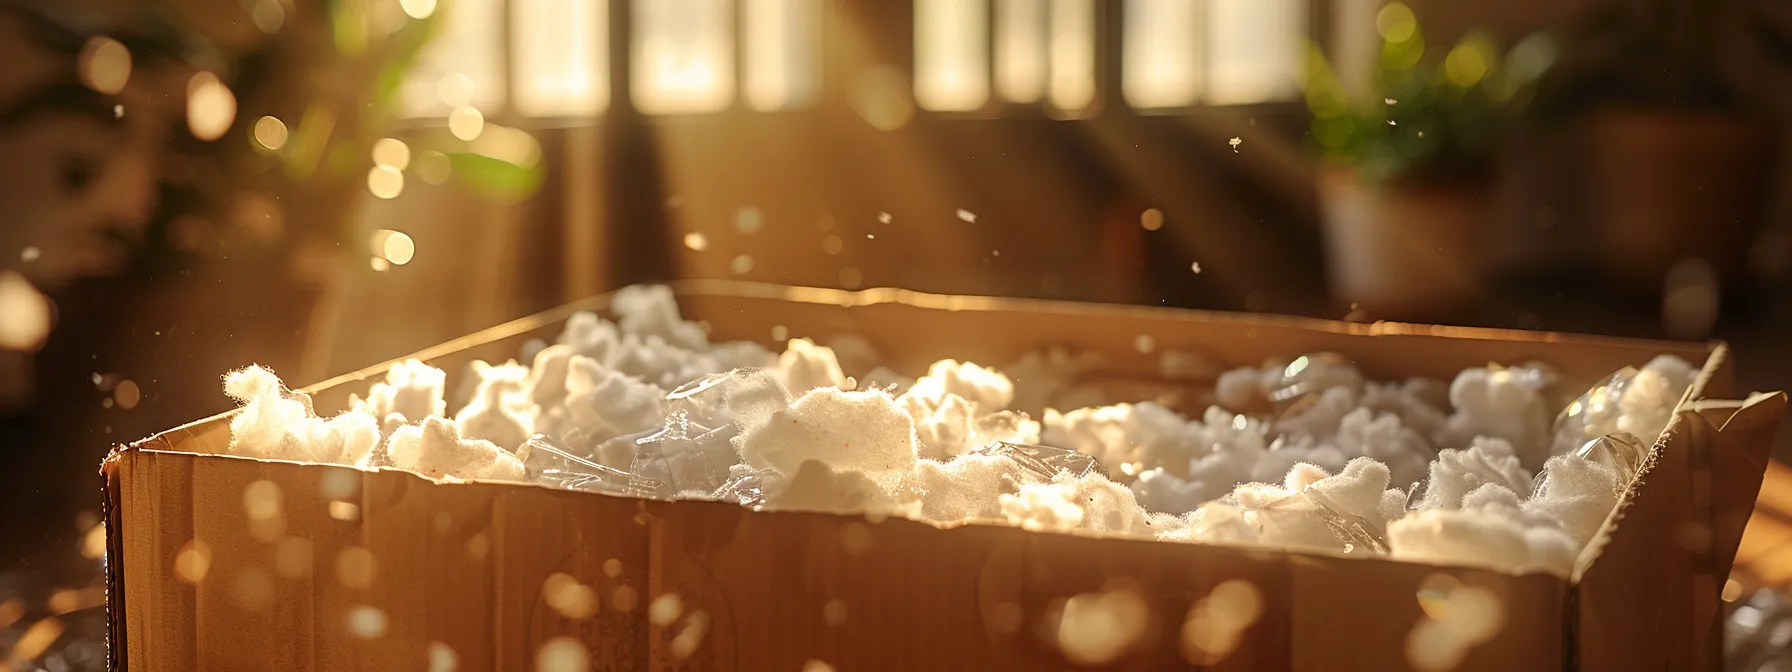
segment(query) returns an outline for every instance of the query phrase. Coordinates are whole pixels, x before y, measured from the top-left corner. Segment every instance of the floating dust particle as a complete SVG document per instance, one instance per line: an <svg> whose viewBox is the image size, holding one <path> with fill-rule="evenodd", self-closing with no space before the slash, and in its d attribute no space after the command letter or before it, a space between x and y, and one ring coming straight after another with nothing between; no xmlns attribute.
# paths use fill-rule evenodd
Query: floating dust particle
<svg viewBox="0 0 1792 672"><path fill-rule="evenodd" d="M488 556L490 549L490 541L486 534L482 532L471 537L466 543L465 548L468 558L476 561L482 561Z"/></svg>
<svg viewBox="0 0 1792 672"><path fill-rule="evenodd" d="M252 23L264 33L271 34L278 32L285 22L285 10L278 0L256 0L253 7L250 11Z"/></svg>
<svg viewBox="0 0 1792 672"><path fill-rule="evenodd" d="M83 556L89 559L98 559L104 556L106 552L106 524L101 523L88 530L83 538L81 551Z"/></svg>
<svg viewBox="0 0 1792 672"><path fill-rule="evenodd" d="M431 641L428 647L428 657L429 663L428 672L455 672L458 667L458 654L448 645L439 641Z"/></svg>
<svg viewBox="0 0 1792 672"><path fill-rule="evenodd" d="M428 18L433 14L436 9L438 0L400 0L400 5L405 14L413 19L420 20Z"/></svg>
<svg viewBox="0 0 1792 672"><path fill-rule="evenodd" d="M365 605L355 606L350 612L348 619L348 626L352 634L363 639L379 639L385 635L388 627L388 617L384 611L376 607Z"/></svg>
<svg viewBox="0 0 1792 672"><path fill-rule="evenodd" d="M536 661L536 672L586 672L591 668L589 654L584 644L575 638L562 636L552 639L545 643L537 650Z"/></svg>
<svg viewBox="0 0 1792 672"><path fill-rule="evenodd" d="M32 246L22 248L20 256L22 262L26 263L30 263L39 259L41 255L41 251L38 247Z"/></svg>
<svg viewBox="0 0 1792 672"><path fill-rule="evenodd" d="M0 349L34 352L45 342L52 326L52 305L50 300L21 275L13 271L0 271Z"/></svg>
<svg viewBox="0 0 1792 672"><path fill-rule="evenodd" d="M554 573L543 582L542 593L544 601L563 616L572 619L584 619L595 615L599 608L598 599L596 592L573 577L563 573Z"/></svg>
<svg viewBox="0 0 1792 672"><path fill-rule="evenodd" d="M105 36L94 36L85 43L77 56L77 75L82 84L95 92L113 96L123 90L132 73L132 57L129 49L116 40Z"/></svg>
<svg viewBox="0 0 1792 672"><path fill-rule="evenodd" d="M414 172L427 184L438 185L444 183L451 174L451 163L447 155L441 152L432 150L426 150L421 153L417 160L417 166Z"/></svg>
<svg viewBox="0 0 1792 672"><path fill-rule="evenodd" d="M1228 140L1228 144L1236 154L1238 152L1238 148L1242 143L1242 137L1234 137Z"/></svg>
<svg viewBox="0 0 1792 672"><path fill-rule="evenodd" d="M1141 227L1148 231L1155 231L1161 229L1164 222L1164 216L1160 210L1153 208L1145 209L1141 214L1140 219Z"/></svg>
<svg viewBox="0 0 1792 672"><path fill-rule="evenodd" d="M893 214L886 212L879 212L877 215L877 220L883 224L890 224L893 220Z"/></svg>
<svg viewBox="0 0 1792 672"><path fill-rule="evenodd" d="M683 610L683 604L681 598L675 593L665 593L654 599L649 606L649 620L653 625L664 628L676 622Z"/></svg>
<svg viewBox="0 0 1792 672"><path fill-rule="evenodd" d="M354 522L359 520L360 516L360 507L354 503L343 501L332 501L328 503L328 512L331 518L341 521L348 522Z"/></svg>
<svg viewBox="0 0 1792 672"><path fill-rule="evenodd" d="M246 515L252 521L276 519L281 517L283 513L282 500L283 494L278 484L268 480L257 480L248 484L243 491L243 504Z"/></svg>
<svg viewBox="0 0 1792 672"><path fill-rule="evenodd" d="M369 170L366 180L369 192L376 197L382 199L394 199L402 193L404 186L404 176L399 170L387 165L378 165Z"/></svg>
<svg viewBox="0 0 1792 672"><path fill-rule="evenodd" d="M216 140L229 130L237 111L237 102L231 90L212 73L201 71L189 79L188 86L186 117L189 130L194 137L203 141Z"/></svg>
<svg viewBox="0 0 1792 672"><path fill-rule="evenodd" d="M750 234L755 233L762 229L764 224L764 218L763 213L758 207L747 206L738 209L735 214L734 223L736 230L743 234Z"/></svg>
<svg viewBox="0 0 1792 672"><path fill-rule="evenodd" d="M1243 632L1261 617L1263 608L1261 591L1249 581L1234 579L1221 583L1207 596L1197 601L1191 608L1180 630L1180 644L1183 657L1193 664L1205 666L1217 664L1225 659L1237 648Z"/></svg>
<svg viewBox="0 0 1792 672"><path fill-rule="evenodd" d="M742 254L733 258L730 263L730 268L733 273L737 275L743 275L751 271L754 266L754 259L749 255Z"/></svg>
<svg viewBox="0 0 1792 672"><path fill-rule="evenodd" d="M1129 588L1119 588L1098 593L1084 593L1073 596L1064 602L1055 634L1059 648L1070 661L1079 665L1094 666L1110 663L1129 651L1144 637L1150 610L1143 597Z"/></svg>
<svg viewBox="0 0 1792 672"><path fill-rule="evenodd" d="M386 166L398 171L406 169L410 161L411 155L409 146L402 141L395 138L388 137L375 141L371 151L371 157L376 166Z"/></svg>
<svg viewBox="0 0 1792 672"><path fill-rule="evenodd" d="M637 592L630 586L622 585L615 588L612 594L612 606L619 611L625 613L630 612L637 606L638 596Z"/></svg>
<svg viewBox="0 0 1792 672"><path fill-rule="evenodd" d="M345 499L355 496L359 490L360 482L359 471L353 469L339 468L331 468L324 471L319 480L319 492L324 498L336 500ZM437 515L447 515L445 511Z"/></svg>
<svg viewBox="0 0 1792 672"><path fill-rule="evenodd" d="M465 105L453 108L449 115L449 128L452 135L461 140L470 142L478 138L483 132L485 128L485 121L482 113L476 108Z"/></svg>
<svg viewBox="0 0 1792 672"><path fill-rule="evenodd" d="M378 257L372 257L369 261L369 265L372 270L376 272L387 272L390 268L390 263L385 259Z"/></svg>
<svg viewBox="0 0 1792 672"><path fill-rule="evenodd" d="M239 571L232 582L231 597L237 607L245 611L255 612L264 610L272 606L275 589L274 581L267 571L259 567L247 567Z"/></svg>
<svg viewBox="0 0 1792 672"><path fill-rule="evenodd" d="M827 626L837 627L841 625L846 621L847 615L847 608L845 603L838 599L831 599L824 606L822 611L823 621Z"/></svg>
<svg viewBox="0 0 1792 672"><path fill-rule="evenodd" d="M1191 271L1196 274L1200 274L1202 270L1200 262L1196 261L1191 263Z"/></svg>
<svg viewBox="0 0 1792 672"><path fill-rule="evenodd" d="M802 672L834 672L834 668L830 664L818 659L810 659L803 664Z"/></svg>
<svg viewBox="0 0 1792 672"><path fill-rule="evenodd" d="M708 246L707 238L702 233L696 232L686 233L683 240L684 245L690 250L700 252L707 250Z"/></svg>
<svg viewBox="0 0 1792 672"><path fill-rule="evenodd" d="M709 627L709 619L705 611L699 610L693 610L686 619L682 627L671 643L671 650L675 658L682 659L688 658L695 653L702 643Z"/></svg>
<svg viewBox="0 0 1792 672"><path fill-rule="evenodd" d="M1452 592L1462 584L1452 575L1441 573L1434 573L1427 577L1420 585L1416 598L1424 614L1430 619L1439 620L1446 618L1449 598Z"/></svg>
<svg viewBox="0 0 1792 672"><path fill-rule="evenodd" d="M789 337L788 328L784 325L774 325L771 330L771 337L774 342L783 342L787 341Z"/></svg>
<svg viewBox="0 0 1792 672"><path fill-rule="evenodd" d="M313 545L308 539L289 536L278 541L275 546L274 564L276 573L285 578L300 578L310 574L313 562Z"/></svg>
<svg viewBox="0 0 1792 672"><path fill-rule="evenodd" d="M1152 336L1145 334L1141 334L1135 337L1134 346L1138 352L1148 354L1154 351L1155 347L1155 341Z"/></svg>
<svg viewBox="0 0 1792 672"><path fill-rule="evenodd" d="M362 590L368 589L374 581L377 573L377 560L369 550L356 546L350 546L343 549L337 556L335 567L335 575L339 582L346 587Z"/></svg>
<svg viewBox="0 0 1792 672"><path fill-rule="evenodd" d="M606 577L611 578L616 578L620 576L622 568L622 563L617 559L611 558L606 560L603 564L602 570Z"/></svg>
<svg viewBox="0 0 1792 672"><path fill-rule="evenodd" d="M1407 661L1416 669L1427 672L1439 672L1453 669L1459 665L1468 650L1467 642L1436 620L1423 619L1409 633L1406 644Z"/></svg>
<svg viewBox="0 0 1792 672"><path fill-rule="evenodd" d="M289 139L290 135L289 129L284 122L274 116L263 116L257 120L252 129L252 136L257 146L267 151L276 151L284 147Z"/></svg>
<svg viewBox="0 0 1792 672"><path fill-rule="evenodd" d="M851 522L843 526L841 538L842 548L850 555L862 555L870 551L872 544L872 533L869 527L862 523L856 522Z"/></svg>
<svg viewBox="0 0 1792 672"><path fill-rule="evenodd" d="M189 583L198 583L204 579L210 568L212 557L212 552L208 544L198 539L193 539L186 543L176 555L174 565L176 576Z"/></svg>
<svg viewBox="0 0 1792 672"><path fill-rule="evenodd" d="M957 218L968 223L975 223L977 216L975 213L965 209L958 209L956 212Z"/></svg>
<svg viewBox="0 0 1792 672"><path fill-rule="evenodd" d="M63 590L53 593L47 601L47 605L54 614L59 615L81 610L102 606L106 603L106 588L102 586L93 586L84 588Z"/></svg>

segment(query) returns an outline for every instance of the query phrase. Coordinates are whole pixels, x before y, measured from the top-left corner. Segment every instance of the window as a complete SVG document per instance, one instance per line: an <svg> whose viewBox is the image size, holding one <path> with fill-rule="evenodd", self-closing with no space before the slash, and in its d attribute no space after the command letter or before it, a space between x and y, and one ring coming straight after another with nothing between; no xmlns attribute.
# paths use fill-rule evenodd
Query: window
<svg viewBox="0 0 1792 672"><path fill-rule="evenodd" d="M733 2L729 0L634 0L632 6L634 43L630 49L633 104L643 113L656 114L717 112L725 109L734 101L735 89Z"/></svg>
<svg viewBox="0 0 1792 672"><path fill-rule="evenodd" d="M1203 19L1197 0L1127 0L1124 5L1122 64L1122 94L1128 104L1139 109L1187 107L1196 103L1200 96L1203 74Z"/></svg>
<svg viewBox="0 0 1792 672"><path fill-rule="evenodd" d="M1298 92L1303 65L1302 50L1308 31L1307 0L1128 0L1124 5L1122 85L1123 98L1134 108L1145 110L1189 107L1199 102L1217 105L1247 104L1292 99Z"/></svg>
<svg viewBox="0 0 1792 672"><path fill-rule="evenodd" d="M916 102L923 109L935 111L974 111L982 108L988 100L990 88L988 6L986 2L959 0L914 0L914 87Z"/></svg>
<svg viewBox="0 0 1792 672"><path fill-rule="evenodd" d="M1208 85L1203 100L1214 105L1243 104L1289 99L1298 96L1303 65L1302 52L1307 23L1306 0L1208 0Z"/></svg>
<svg viewBox="0 0 1792 672"><path fill-rule="evenodd" d="M608 2L604 0L511 0L511 41L513 56L512 100L518 113L534 117L591 117L602 111L609 103L610 89L607 52L608 44Z"/></svg>
<svg viewBox="0 0 1792 672"><path fill-rule="evenodd" d="M744 98L752 109L762 111L795 109L813 104L819 93L820 56L819 49L820 17L820 0L743 0L745 53Z"/></svg>
<svg viewBox="0 0 1792 672"><path fill-rule="evenodd" d="M502 108L505 86L505 63L500 28L504 25L502 0L454 0L435 7L436 19L442 22L435 37L419 56L400 91L401 104L408 117L445 117L453 108L471 106L488 113Z"/></svg>

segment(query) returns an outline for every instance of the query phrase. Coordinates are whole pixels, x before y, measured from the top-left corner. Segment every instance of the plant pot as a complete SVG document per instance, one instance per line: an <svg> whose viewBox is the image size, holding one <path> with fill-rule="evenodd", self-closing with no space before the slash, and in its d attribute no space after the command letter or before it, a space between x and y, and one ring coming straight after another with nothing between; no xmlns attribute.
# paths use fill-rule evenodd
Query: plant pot
<svg viewBox="0 0 1792 672"><path fill-rule="evenodd" d="M1332 169L1322 174L1320 192L1330 290L1335 301L1362 309L1377 318L1424 319L1460 313L1472 306L1484 294L1485 238L1488 200L1484 183L1459 183L1365 182L1354 170Z"/></svg>
<svg viewBox="0 0 1792 672"><path fill-rule="evenodd" d="M1589 121L1587 200L1593 251L1604 280L1615 289L1640 293L1660 291L1668 268L1683 258L1703 258L1725 282L1738 279L1745 271L1748 252L1761 227L1769 155L1767 131L1741 117L1718 113L1612 111L1598 114Z"/></svg>

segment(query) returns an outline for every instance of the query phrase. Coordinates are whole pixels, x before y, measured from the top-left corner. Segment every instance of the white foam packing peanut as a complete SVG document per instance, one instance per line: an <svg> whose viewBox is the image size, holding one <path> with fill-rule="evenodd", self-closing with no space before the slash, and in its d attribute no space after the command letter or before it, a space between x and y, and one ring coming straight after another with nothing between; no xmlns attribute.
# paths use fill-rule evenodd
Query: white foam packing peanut
<svg viewBox="0 0 1792 672"><path fill-rule="evenodd" d="M490 441L498 446L514 451L534 433L535 417L538 407L531 397L528 387L529 370L512 360L503 365L491 365L481 360L475 360L470 367L477 381L472 398L455 416L456 427L462 436Z"/></svg>
<svg viewBox="0 0 1792 672"><path fill-rule="evenodd" d="M510 452L488 441L461 437L453 422L439 416L430 416L419 425L407 425L396 430L389 439L388 454L395 467L436 478L450 477L468 480L525 480L523 463Z"/></svg>
<svg viewBox="0 0 1792 672"><path fill-rule="evenodd" d="M789 408L773 412L763 425L747 430L735 440L744 461L751 465L771 468L789 477L806 461L815 460L832 468L874 473L887 472L906 472L913 469L917 456L917 447L912 421L886 392L878 391L843 391L836 388L817 388L801 396Z"/></svg>
<svg viewBox="0 0 1792 672"><path fill-rule="evenodd" d="M1554 373L1539 364L1532 363L1508 368L1500 367L1472 368L1462 371L1451 384L1449 395L1454 411L1445 422L1437 442L1446 446L1464 446L1476 436L1491 436L1506 440L1524 465L1531 469L1539 468L1550 453L1550 425L1552 413L1543 394L1554 381Z"/></svg>
<svg viewBox="0 0 1792 672"><path fill-rule="evenodd" d="M574 355L568 363L565 404L570 427L595 440L658 428L664 421L663 399L666 393L662 389L600 363L595 359Z"/></svg>
<svg viewBox="0 0 1792 672"><path fill-rule="evenodd" d="M703 329L678 317L669 292L641 291L618 297L618 323L584 313L570 319L557 343L535 351L531 365L474 365L475 393L451 421L444 416L443 372L416 361L401 362L349 413L327 420L314 417L304 396L287 394L270 372L256 368L234 374L226 389L245 406L232 423L232 453L365 464L384 434L392 464L432 476L471 479L522 479L522 467L506 445L543 430L617 469L632 469L641 436L661 431L672 418L727 430L736 452L714 468L734 476L761 474L767 508L886 513L945 523L987 519L1033 528L1359 553L1370 550L1339 538L1333 518L1343 515L1380 534L1397 558L1563 572L1608 516L1616 499L1615 472L1577 458L1555 456L1531 499L1529 459L1541 465L1551 446L1545 393L1554 377L1538 365L1469 369L1447 389L1435 381L1372 382L1337 357L1312 357L1300 372L1276 363L1223 374L1219 398L1227 405L1268 408L1272 391L1300 389L1281 417L1238 415L1216 406L1192 420L1150 401L1046 413L1044 427L1005 407L1035 397L1029 387L1066 390L1092 358L1061 351L1035 356L1016 378L967 362L941 360L897 397L889 388L850 390L836 353L805 339L791 340L780 358L751 343L709 343ZM1684 362L1661 357L1638 372L1589 431L1607 426L1657 435L1693 373ZM998 440L1059 446L1087 452L1111 474L1044 476L1003 455L975 452ZM766 368L728 373L717 392L668 399L664 390L743 365ZM1430 472L1416 512L1404 513L1405 486Z"/></svg>
<svg viewBox="0 0 1792 672"><path fill-rule="evenodd" d="M818 387L846 388L846 377L833 351L829 348L816 345L807 338L789 339L786 351L779 356L777 366L781 381L788 390L799 394Z"/></svg>
<svg viewBox="0 0 1792 672"><path fill-rule="evenodd" d="M1002 410L1013 398L1013 384L1000 373L969 362L942 360L931 366L928 374L917 381L897 399L915 426L920 457L946 459L976 450L997 441L1032 444L1039 441L1040 425L1023 414Z"/></svg>
<svg viewBox="0 0 1792 672"><path fill-rule="evenodd" d="M1418 508L1425 509L1459 509L1468 494L1487 484L1499 485L1513 492L1530 492L1532 488L1532 475L1523 468L1508 442L1502 439L1478 436L1467 449L1441 451L1437 459L1429 465L1429 476Z"/></svg>
<svg viewBox="0 0 1792 672"><path fill-rule="evenodd" d="M398 425L419 421L428 416L445 414L445 372L414 359L406 359L391 366L384 381L375 383L364 400L351 395L350 409L365 411L380 419L384 431L389 432Z"/></svg>
<svg viewBox="0 0 1792 672"><path fill-rule="evenodd" d="M225 392L243 406L231 422L231 441L227 449L229 453L253 457L358 465L366 459L380 439L379 426L372 414L351 410L326 420L314 415L308 398L301 394L288 392L274 372L257 365L227 374L224 381Z"/></svg>

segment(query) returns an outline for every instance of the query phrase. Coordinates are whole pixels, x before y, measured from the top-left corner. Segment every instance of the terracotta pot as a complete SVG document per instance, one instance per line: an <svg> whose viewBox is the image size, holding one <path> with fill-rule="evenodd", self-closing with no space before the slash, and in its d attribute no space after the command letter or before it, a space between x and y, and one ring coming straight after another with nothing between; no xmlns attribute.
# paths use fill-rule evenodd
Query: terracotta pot
<svg viewBox="0 0 1792 672"><path fill-rule="evenodd" d="M1329 280L1333 297L1339 304L1353 304L1378 318L1421 319L1463 311L1481 297L1484 290L1485 240L1488 200L1485 185L1470 183L1429 184L1364 182L1354 171L1335 169L1324 172L1320 188Z"/></svg>
<svg viewBox="0 0 1792 672"><path fill-rule="evenodd" d="M1748 251L1760 229L1769 155L1767 132L1741 118L1723 114L1606 112L1589 120L1587 201L1594 253L1603 276L1615 288L1643 292L1660 291L1666 270L1677 260L1690 257L1703 258L1727 280L1744 272Z"/></svg>

